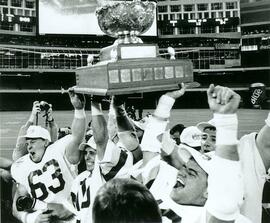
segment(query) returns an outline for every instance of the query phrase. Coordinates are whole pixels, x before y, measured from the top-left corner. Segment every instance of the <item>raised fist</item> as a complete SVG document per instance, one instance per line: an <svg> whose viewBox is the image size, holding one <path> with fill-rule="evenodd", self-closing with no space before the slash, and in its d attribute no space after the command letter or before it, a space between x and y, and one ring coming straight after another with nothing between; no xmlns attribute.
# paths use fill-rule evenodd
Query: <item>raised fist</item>
<svg viewBox="0 0 270 223"><path fill-rule="evenodd" d="M186 88L185 84L183 83L181 83L181 89L170 92L167 92L166 95L172 97L174 99L180 98L180 97L184 95Z"/></svg>
<svg viewBox="0 0 270 223"><path fill-rule="evenodd" d="M70 99L71 102L74 108L78 110L80 109L84 109L85 105L85 98L83 94L79 94L75 93L74 88L69 88L68 91Z"/></svg>
<svg viewBox="0 0 270 223"><path fill-rule="evenodd" d="M214 113L229 114L236 113L237 110L241 99L240 95L235 92L229 88L220 86L219 85L215 86L212 84L208 87L207 94L209 107Z"/></svg>
<svg viewBox="0 0 270 223"><path fill-rule="evenodd" d="M127 99L127 96L125 95L116 95L112 97L113 105L115 106L119 106L123 104L124 104Z"/></svg>

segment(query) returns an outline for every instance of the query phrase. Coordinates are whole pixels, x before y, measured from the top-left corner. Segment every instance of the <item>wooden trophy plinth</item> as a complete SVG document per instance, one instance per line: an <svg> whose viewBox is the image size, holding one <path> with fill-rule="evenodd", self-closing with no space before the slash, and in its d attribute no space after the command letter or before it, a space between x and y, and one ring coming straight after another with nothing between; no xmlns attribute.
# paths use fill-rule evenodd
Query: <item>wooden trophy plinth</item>
<svg viewBox="0 0 270 223"><path fill-rule="evenodd" d="M78 68L76 71L76 80L77 84L75 91L79 93L97 95L113 95L160 91L178 89L179 87L179 83L193 82L193 68L191 60L170 60L162 58L158 56L158 47L154 44L120 44L107 47L101 50L100 57L100 62L94 65Z"/></svg>

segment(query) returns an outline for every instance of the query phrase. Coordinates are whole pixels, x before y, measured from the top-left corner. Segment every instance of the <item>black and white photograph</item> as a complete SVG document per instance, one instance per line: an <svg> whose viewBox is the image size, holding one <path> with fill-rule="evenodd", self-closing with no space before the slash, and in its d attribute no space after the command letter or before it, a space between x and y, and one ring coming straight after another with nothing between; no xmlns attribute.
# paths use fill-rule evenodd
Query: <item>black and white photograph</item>
<svg viewBox="0 0 270 223"><path fill-rule="evenodd" d="M270 223L270 0L0 0L0 196L1 202L0 223Z"/></svg>

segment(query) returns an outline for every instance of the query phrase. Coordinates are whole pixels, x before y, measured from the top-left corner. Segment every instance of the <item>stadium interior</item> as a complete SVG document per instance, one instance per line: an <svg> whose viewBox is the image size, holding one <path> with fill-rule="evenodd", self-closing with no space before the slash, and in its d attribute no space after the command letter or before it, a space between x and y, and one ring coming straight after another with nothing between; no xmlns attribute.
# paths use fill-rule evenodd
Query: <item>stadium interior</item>
<svg viewBox="0 0 270 223"><path fill-rule="evenodd" d="M269 13L270 9L269 1L265 0L257 1L245 1L219 0L215 1L199 0L193 4L186 0L171 1L167 0L157 1L157 8L155 24L157 30L147 36L142 36L144 43L156 43L159 47L159 55L168 59L167 47L174 47L176 54L176 59L189 59L193 62L194 80L201 84L201 88L193 92L194 98L201 97L201 92L211 83L220 84L225 83L241 92L244 107L251 107L248 100L250 83L260 82L266 85L267 94L269 94L269 72L270 66L269 53L270 35L269 31L270 27ZM40 9L45 1L25 0L0 0L0 94L2 105L1 110L27 109L28 107L18 104L18 108L9 104L6 99L23 95L25 100L41 93L49 99L57 98L62 99L61 91L76 84L75 72L78 67L87 66L87 55L92 55L95 63L99 62L99 56L100 49L110 45L114 42L114 38L103 35L96 35L97 31L89 30L89 33L73 33L62 29L55 31L50 29L50 25L42 22L43 20L57 22L53 19L46 18L46 11ZM68 12L74 16L84 14L78 5L77 11ZM203 107L206 105L199 100L193 107ZM61 104L55 109L66 109L67 105ZM269 107L269 101L265 100L262 107ZM80 24L86 29L88 23ZM187 101L184 106L192 107ZM66 6L70 11L70 6ZM24 105L28 105L27 101Z"/></svg>
<svg viewBox="0 0 270 223"><path fill-rule="evenodd" d="M253 108L250 99L254 89L250 86L254 83L262 83L265 91L265 96L259 105L260 109L270 109L270 0L264 0L158 0L153 28L151 32L141 37L144 43L155 43L159 48L159 56L169 60L168 47L174 47L176 59L191 60L193 65L194 80L200 83L200 87L188 90L188 100L181 100L175 104L175 108L208 108L205 92L210 83L225 85L237 91L242 96L241 108ZM72 109L64 91L76 84L76 69L87 65L87 59L90 54L93 58L93 64L100 62L99 53L102 48L112 45L115 39L104 34L94 28L89 29L90 19L85 24L81 24L83 32L79 30L74 33L68 29L64 29L68 24L63 25L63 29L53 29L51 24L57 22L57 18L69 16L78 16L85 15L85 7L90 10L94 7L87 1L80 1L81 6L71 7L68 0L62 7L66 10L54 10L60 14L50 17L45 0L0 0L0 111L26 111L32 107L33 99L48 101L54 105L54 110L63 110ZM143 102L142 108L153 109L158 99L164 91L130 95L130 99L134 104ZM268 188L264 197L270 197ZM270 182L265 186L270 188Z"/></svg>

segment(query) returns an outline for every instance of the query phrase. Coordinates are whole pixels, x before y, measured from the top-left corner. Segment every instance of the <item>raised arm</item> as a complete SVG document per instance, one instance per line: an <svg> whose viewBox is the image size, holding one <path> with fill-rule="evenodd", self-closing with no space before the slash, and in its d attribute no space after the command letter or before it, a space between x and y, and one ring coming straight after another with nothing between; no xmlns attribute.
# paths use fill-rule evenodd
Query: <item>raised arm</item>
<svg viewBox="0 0 270 223"><path fill-rule="evenodd" d="M177 169L181 169L186 162L190 159L190 153L185 150L187 149L183 149L181 145L177 145L175 140L171 138L169 131L167 130L165 133L160 136L161 144L162 144L162 148L161 153L163 161L164 160L169 164Z"/></svg>
<svg viewBox="0 0 270 223"><path fill-rule="evenodd" d="M263 127L259 132L256 139L256 144L259 152L263 161L264 165L267 171L270 167L270 111L267 118L265 121L266 124Z"/></svg>
<svg viewBox="0 0 270 223"><path fill-rule="evenodd" d="M50 103L50 109L49 107L48 111L44 111L46 112L47 119L46 117L46 125L47 129L49 132L51 137L51 141L52 143L56 141L57 141L58 137L58 126L53 116L53 113L52 106Z"/></svg>
<svg viewBox="0 0 270 223"><path fill-rule="evenodd" d="M92 98L91 105L92 123L92 127L94 139L97 146L97 155L99 160L102 160L104 156L109 137L108 133L107 124L107 123L104 116L101 105L101 98L96 96L93 96Z"/></svg>
<svg viewBox="0 0 270 223"><path fill-rule="evenodd" d="M17 139L16 144L16 145L13 151L12 158L14 160L16 160L26 154L27 154L27 151L26 140L24 137L20 137L26 134L28 128L32 125L33 125L36 119L37 114L39 114L41 110L40 111L40 106L38 101L34 101L33 104L32 110L29 118L25 124L20 128Z"/></svg>
<svg viewBox="0 0 270 223"><path fill-rule="evenodd" d="M174 104L175 100L181 97L185 92L185 86L183 83L182 86L180 90L169 92L168 92L160 97L157 107L154 112L145 130L141 145L143 153L143 161L144 165L146 165L148 161L157 156L160 154L161 144L158 138L158 136L164 133L170 116L170 112Z"/></svg>
<svg viewBox="0 0 270 223"><path fill-rule="evenodd" d="M210 108L214 114L214 119L215 125L219 128L216 135L217 141L216 155L222 158L230 160L239 160L239 156L237 150L238 138L237 140L238 121L236 112L237 112L241 97L239 95L229 88L225 87L210 85L210 86L207 92L208 102ZM223 149L223 145L225 145L227 149Z"/></svg>
<svg viewBox="0 0 270 223"><path fill-rule="evenodd" d="M139 145L139 141L136 134L135 129L127 114L126 109L125 111L123 96L114 96L112 100L113 106L115 110L117 127L118 127L118 135L120 140L129 151L132 152L133 158L134 156L134 161L136 162L141 159L142 159L142 153Z"/></svg>
<svg viewBox="0 0 270 223"><path fill-rule="evenodd" d="M116 120L116 116L115 111L113 105L113 100L111 100L110 103L109 111L108 116L107 127L108 131L109 139L115 142L116 143L117 143L119 139L118 136L118 129Z"/></svg>
<svg viewBox="0 0 270 223"><path fill-rule="evenodd" d="M83 141L86 128L86 117L84 109L85 104L85 100L84 95L80 94L76 94L72 88L70 89L69 90L69 95L71 103L75 109L74 116L71 129L72 129L71 140L67 146L65 152L66 156L68 160L71 164L77 164L80 160L80 155L79 146L82 142Z"/></svg>
<svg viewBox="0 0 270 223"><path fill-rule="evenodd" d="M238 141L237 139L238 121L236 113L240 102L240 96L229 88L211 85L210 86L207 92L209 106L214 114L214 121L216 128L216 148L215 155L212 161L213 166L208 178L208 199L206 204L207 210L207 223L215 223L234 222L238 217L240 204L243 198L243 188L242 175L237 148Z"/></svg>

